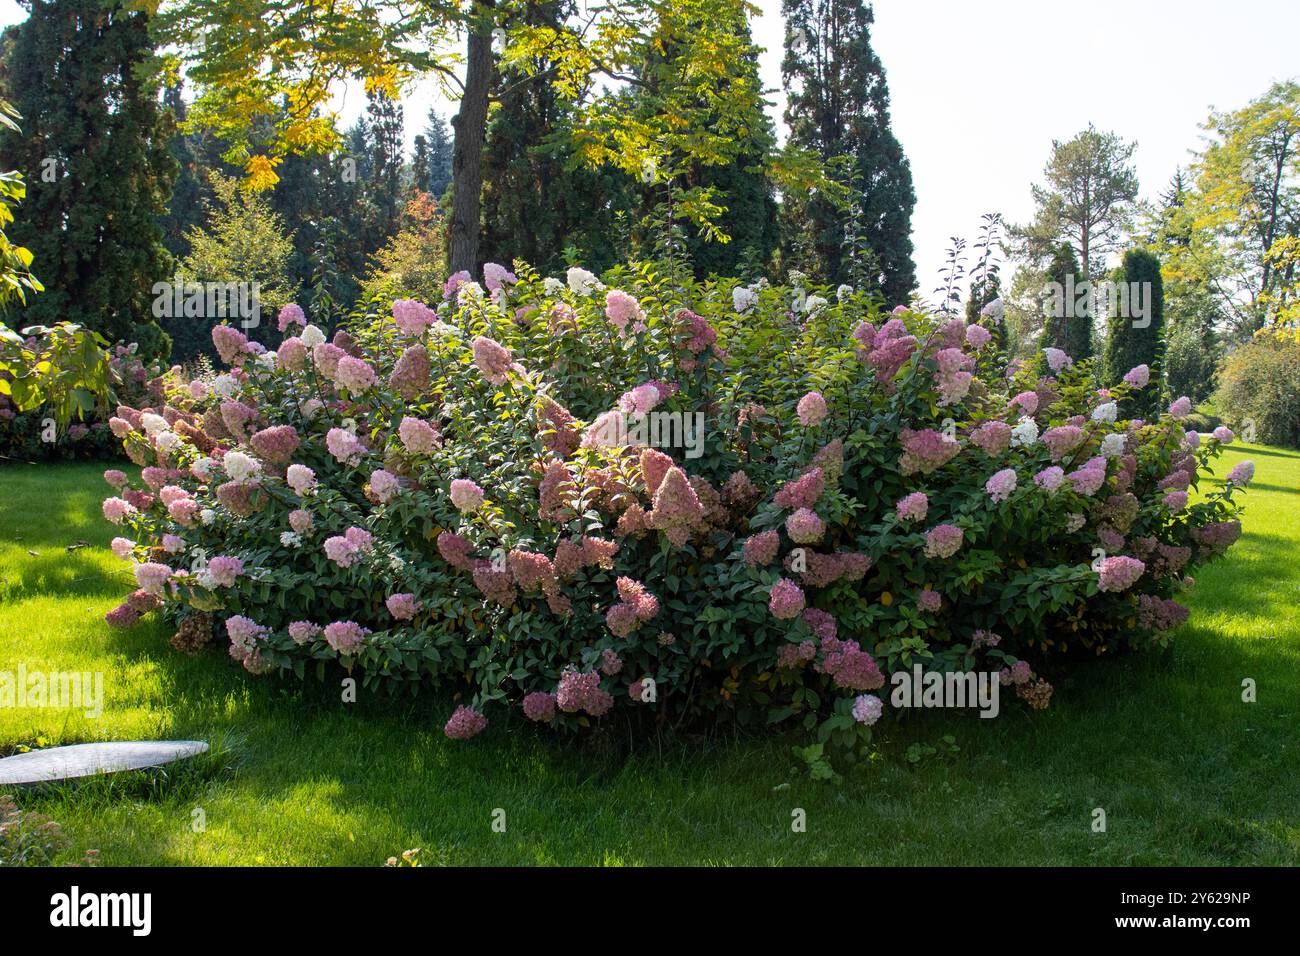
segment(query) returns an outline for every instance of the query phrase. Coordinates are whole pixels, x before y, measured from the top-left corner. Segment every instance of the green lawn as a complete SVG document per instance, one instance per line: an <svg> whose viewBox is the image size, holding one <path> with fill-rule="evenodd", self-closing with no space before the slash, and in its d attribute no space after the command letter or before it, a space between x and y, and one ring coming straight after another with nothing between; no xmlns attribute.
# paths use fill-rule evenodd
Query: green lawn
<svg viewBox="0 0 1300 956"><path fill-rule="evenodd" d="M112 633L101 619L130 585L123 566L106 549L112 530L99 516L100 466L0 466L0 669L103 671L107 704L100 720L57 710L0 709L0 754L43 737L49 744L105 739L197 737L218 742L218 755L175 774L134 775L21 795L22 803L58 818L78 842L72 854L96 847L104 864L376 864L408 847L423 847L429 862L460 864L944 864L1227 865L1300 863L1300 517L1300 454L1237 445L1219 471L1248 456L1258 465L1242 538L1227 560L1200 570L1191 619L1165 654L1088 664L1058 683L1052 707L1042 714L1010 703L997 721L933 711L881 727L879 755L835 787L794 771L788 740L654 741L625 754L568 746L526 726L498 721L472 744L448 742L440 731L448 706L431 700L338 702L338 688L253 679L216 651L193 660L170 650L161 622ZM1257 681L1258 703L1240 701L1244 678ZM806 810L807 832L791 832L792 809ZM1092 833L1093 809L1106 810L1107 833ZM937 747L918 761L907 759L913 744ZM506 833L492 830L495 808L506 810ZM190 827L195 807L207 816L203 833ZM93 547L64 550L81 539Z"/></svg>

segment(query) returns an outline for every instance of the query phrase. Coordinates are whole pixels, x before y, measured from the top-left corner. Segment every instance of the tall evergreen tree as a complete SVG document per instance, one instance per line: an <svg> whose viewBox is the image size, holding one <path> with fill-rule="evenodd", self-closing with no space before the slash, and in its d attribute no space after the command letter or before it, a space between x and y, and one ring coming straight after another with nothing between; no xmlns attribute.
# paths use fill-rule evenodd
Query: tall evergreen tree
<svg viewBox="0 0 1300 956"><path fill-rule="evenodd" d="M614 210L627 207L627 200L611 201L610 196L626 194L631 179L618 171L584 169L576 162L568 135L571 111L544 72L547 64L540 62L523 67L500 70L493 95L499 104L488 125L483 164L483 223L479 252L482 259L506 264L518 258L546 273L564 266L566 249L587 267L599 270L614 264L615 249L609 238L615 233ZM450 180L450 144L439 116L431 114L429 127L431 192L438 198L439 170ZM572 12L572 0L546 0L528 3L517 16L530 27L559 26ZM445 159L445 168L437 160L440 150Z"/></svg>
<svg viewBox="0 0 1300 956"><path fill-rule="evenodd" d="M1164 292L1159 259L1149 251L1140 248L1129 250L1124 256L1121 268L1117 271L1119 280L1149 290L1150 312L1146 322L1139 322L1128 316L1117 314L1109 315L1101 382L1106 386L1118 384L1129 370L1140 364L1147 364L1151 371L1152 384L1127 400L1124 411L1127 416L1148 418L1157 409L1162 390L1160 386L1164 362L1165 343Z"/></svg>
<svg viewBox="0 0 1300 956"><path fill-rule="evenodd" d="M1061 296L1048 296L1040 345L1040 349L1056 348L1065 352L1077 362L1094 355L1092 301L1091 295L1081 306L1078 297L1070 291L1080 286L1085 280L1070 242L1063 242L1056 247L1047 272L1046 280L1061 290Z"/></svg>
<svg viewBox="0 0 1300 956"><path fill-rule="evenodd" d="M878 270L874 284L889 302L904 303L916 284L910 233L915 197L909 164L890 126L888 90L883 65L871 45L872 7L861 0L782 0L787 31L782 71L787 97L786 119L792 144L814 150L827 164L841 157L851 168L845 180L851 185L848 202L858 207L863 236L854 238L873 251ZM845 281L846 224L854 217L824 196L787 197L786 219L795 234L786 235L787 258L797 258L800 247L813 253L814 261L800 263L831 284Z"/></svg>
<svg viewBox="0 0 1300 956"><path fill-rule="evenodd" d="M423 191L427 192L436 200L441 200L452 180L452 162L453 138L448 124L437 111L431 109L424 135L428 151L428 176L427 187L422 187Z"/></svg>
<svg viewBox="0 0 1300 956"><path fill-rule="evenodd" d="M0 141L0 168L16 167L27 174L28 192L22 216L13 227L13 239L34 252L33 269L47 291L29 299L22 322L77 321L113 339L136 339L145 354L165 354L168 343L152 318L153 284L170 276L171 258L162 242L161 221L175 174L175 162L169 149L173 131L168 115L159 107L157 85L144 70L152 55L146 14L100 0L26 0L31 17L16 28L4 70L6 86L24 120L22 133L7 131Z"/></svg>

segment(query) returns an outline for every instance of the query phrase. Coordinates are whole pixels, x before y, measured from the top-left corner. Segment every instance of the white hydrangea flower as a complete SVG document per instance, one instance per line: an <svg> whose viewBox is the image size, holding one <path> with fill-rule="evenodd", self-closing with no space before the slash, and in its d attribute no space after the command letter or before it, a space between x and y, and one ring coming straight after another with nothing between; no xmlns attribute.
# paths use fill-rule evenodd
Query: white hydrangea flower
<svg viewBox="0 0 1300 956"><path fill-rule="evenodd" d="M829 305L828 301L825 297L814 295L808 297L804 302L804 311L810 316Z"/></svg>
<svg viewBox="0 0 1300 956"><path fill-rule="evenodd" d="M177 447L181 442L181 438L173 432L169 430L159 433L155 438L155 443L158 450L165 454L169 453Z"/></svg>
<svg viewBox="0 0 1300 956"><path fill-rule="evenodd" d="M1112 433L1104 436L1101 446L1101 453L1103 457L1110 458L1116 458L1123 454L1126 442L1125 434L1117 433Z"/></svg>
<svg viewBox="0 0 1300 956"><path fill-rule="evenodd" d="M594 274L578 267L572 267L567 270L566 276L568 287L578 295L589 295L604 288Z"/></svg>
<svg viewBox="0 0 1300 956"><path fill-rule="evenodd" d="M736 286L732 292L734 310L738 313L742 314L746 313L756 305L758 296L752 289L742 286Z"/></svg>
<svg viewBox="0 0 1300 956"><path fill-rule="evenodd" d="M836 293L838 301L843 302L855 292L852 286L847 284L841 284L838 288Z"/></svg>
<svg viewBox="0 0 1300 956"><path fill-rule="evenodd" d="M277 366L277 353L269 350L258 356L256 360L258 364L268 371L274 371Z"/></svg>
<svg viewBox="0 0 1300 956"><path fill-rule="evenodd" d="M147 435L152 439L162 432L168 430L169 426L166 420L161 416L151 413L146 413L141 416L141 423Z"/></svg>
<svg viewBox="0 0 1300 956"><path fill-rule="evenodd" d="M218 376L213 380L212 387L212 391L222 398L227 399L232 399L239 393L239 384L237 379L232 375L227 373Z"/></svg>
<svg viewBox="0 0 1300 956"><path fill-rule="evenodd" d="M327 340L323 331L313 324L308 324L299 336L300 340L309 348L322 344Z"/></svg>
<svg viewBox="0 0 1300 956"><path fill-rule="evenodd" d="M302 541L301 537L298 533L291 531L287 531L280 534L280 541L281 545L290 548L296 548L300 546Z"/></svg>
<svg viewBox="0 0 1300 956"><path fill-rule="evenodd" d="M1067 516L1066 527L1067 532L1073 533L1083 527L1086 520L1083 514L1073 513Z"/></svg>
<svg viewBox="0 0 1300 956"><path fill-rule="evenodd" d="M214 590L217 586L215 578L206 567L196 573L195 579L198 585L208 590Z"/></svg>
<svg viewBox="0 0 1300 956"><path fill-rule="evenodd" d="M1021 418L1017 424L1012 430L1011 437L1011 447L1027 447L1037 442L1039 435L1038 424L1031 418L1026 416Z"/></svg>
<svg viewBox="0 0 1300 956"><path fill-rule="evenodd" d="M461 282L457 289L457 302L459 306L464 306L483 301L486 295L485 291L479 283L472 281Z"/></svg>
<svg viewBox="0 0 1300 956"><path fill-rule="evenodd" d="M544 293L549 297L555 298L561 295L565 286L563 282L557 278L553 277L546 277L543 283Z"/></svg>
<svg viewBox="0 0 1300 956"><path fill-rule="evenodd" d="M260 463L255 459L240 451L233 450L226 453L222 460L224 469L231 478L237 481L245 481L260 474L262 469Z"/></svg>
<svg viewBox="0 0 1300 956"><path fill-rule="evenodd" d="M1109 424L1116 421L1118 413L1118 407L1116 402L1107 402L1094 409L1091 417L1094 422Z"/></svg>
<svg viewBox="0 0 1300 956"><path fill-rule="evenodd" d="M197 460L190 466L191 474L202 481L206 481L210 479L212 466L216 463L214 459L208 457L204 457Z"/></svg>

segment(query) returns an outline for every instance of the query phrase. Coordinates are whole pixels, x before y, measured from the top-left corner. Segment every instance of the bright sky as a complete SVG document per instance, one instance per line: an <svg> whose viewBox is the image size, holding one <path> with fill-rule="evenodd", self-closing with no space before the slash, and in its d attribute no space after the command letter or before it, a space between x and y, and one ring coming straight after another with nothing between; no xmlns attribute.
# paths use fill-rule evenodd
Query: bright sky
<svg viewBox="0 0 1300 956"><path fill-rule="evenodd" d="M1085 4L1027 0L876 0L873 43L885 66L892 100L892 125L911 163L917 196L913 227L918 278L923 295L933 290L951 235L974 240L983 212L999 211L1010 221L1025 221L1033 214L1029 185L1040 176L1053 139L1066 139L1091 123L1139 143L1135 158L1144 196L1152 199L1201 141L1199 127L1212 107L1231 110L1262 94L1273 81L1300 77L1295 45L1300 33L1300 3L1287 0L1090 0ZM760 61L764 83L774 91L773 115L780 120L780 63L783 34L779 0L756 0L763 13L754 24L755 41L767 49ZM431 85L414 90L406 102L408 147L437 97ZM0 26L24 19L27 13L12 0L0 0ZM350 91L341 105L348 122L365 106L359 91Z"/></svg>

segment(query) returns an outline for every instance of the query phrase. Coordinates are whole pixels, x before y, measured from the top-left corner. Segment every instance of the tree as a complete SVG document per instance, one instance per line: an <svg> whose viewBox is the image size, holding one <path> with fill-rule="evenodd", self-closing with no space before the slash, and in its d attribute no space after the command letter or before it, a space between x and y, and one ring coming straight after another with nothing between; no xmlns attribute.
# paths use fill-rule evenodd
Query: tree
<svg viewBox="0 0 1300 956"><path fill-rule="evenodd" d="M24 131L6 130L0 142L4 165L27 171L28 195L22 219L13 226L13 239L31 250L46 291L26 304L22 321L47 324L67 319L102 333L108 340L135 340L146 357L167 353L167 342L151 318L154 283L169 273L171 260L161 241L160 222L175 172L168 116L158 107L157 86L148 69L152 55L145 14L99 0L29 0L30 18L13 29L13 42L4 66L4 81L25 121Z"/></svg>
<svg viewBox="0 0 1300 956"><path fill-rule="evenodd" d="M634 175L646 158L670 150L688 157L726 157L738 151L735 142L689 122L691 115L673 111L684 102L666 102L663 114L635 121L619 95L622 87L640 83L634 70L647 59L651 46L671 37L689 51L683 64L704 83L723 75L737 49L736 37L720 26L745 0L680 0L668 5L649 0L615 0L577 12L560 29L519 24L506 33L502 24L520 2L418 0L414 3L384 0L358 7L319 0L172 0L161 15L166 38L177 44L202 92L193 109L193 122L215 128L231 145L228 158L239 163L254 188L272 188L277 180L275 168L287 153L333 148L339 136L323 113L339 82L351 76L392 95L414 76L437 76L460 101L453 125L450 269L476 269L479 260L483 152L493 81L498 68L548 61L546 74L562 97L573 104L575 158L586 166L612 166ZM784 183L812 183L818 172L798 150L767 159ZM742 115L758 92L742 88L721 91L711 106L726 117ZM255 135L253 120L281 97L295 105L292 113L268 135ZM454 68L452 42L464 41L463 76ZM701 220L718 212L701 203L687 209Z"/></svg>
<svg viewBox="0 0 1300 956"><path fill-rule="evenodd" d="M890 126L888 90L883 65L871 45L872 7L861 0L782 0L786 37L782 73L787 96L786 118L792 144L809 149L825 163L842 166L845 205L821 189L813 196L786 194L786 218L792 233L787 240L787 258L796 258L799 246L811 252L814 260L801 264L830 284L845 281L845 244L860 237L848 236L846 226L856 206L862 229L861 243L875 255L874 287L890 302L905 302L916 285L910 222L915 202L910 166Z"/></svg>
<svg viewBox="0 0 1300 956"><path fill-rule="evenodd" d="M204 227L192 229L186 237L191 252L177 265L176 283L234 283L254 287L260 311L255 324L246 328L250 336L269 345L277 333L274 318L279 308L291 301L295 291L290 282L289 265L294 249L280 216L273 211L267 198L241 188L238 181L215 172L209 174L214 198L207 206ZM185 359L210 350L209 332L219 317L206 311L199 315L174 316L165 324L176 340L178 356Z"/></svg>
<svg viewBox="0 0 1300 956"><path fill-rule="evenodd" d="M414 155L412 163L413 187L418 192L429 194L436 200L441 200L451 182L452 148L452 138L446 122L436 110L430 110L425 131L414 138Z"/></svg>
<svg viewBox="0 0 1300 956"><path fill-rule="evenodd" d="M515 258L526 261L543 273L565 268L567 255L598 271L612 264L617 245L609 240L615 231L614 214L635 201L631 177L617 170L585 168L575 157L572 141L573 109L546 76L551 63L544 57L526 64L519 63L499 71L493 95L499 104L489 123L484 161L482 257L508 266ZM533 27L560 28L573 6L568 0L530 4L517 15Z"/></svg>
<svg viewBox="0 0 1300 956"><path fill-rule="evenodd" d="M1118 246L1133 216L1139 187L1136 173L1130 162L1137 143L1127 143L1115 134L1099 132L1091 125L1067 142L1053 141L1051 155L1044 169L1045 183L1031 187L1037 210L1033 223L1013 229L1021 256L1035 262L1049 258L1063 239L1072 242L1084 278L1097 279L1105 269L1106 256Z"/></svg>
<svg viewBox="0 0 1300 956"><path fill-rule="evenodd" d="M1046 278L1051 292L1043 298L1045 313L1040 349L1059 348L1078 362L1094 355L1093 339L1093 324L1094 320L1091 295L1083 297L1083 301L1070 291L1083 281L1081 270L1070 243L1064 241L1057 248L1047 269Z"/></svg>
<svg viewBox="0 0 1300 956"><path fill-rule="evenodd" d="M1191 217L1188 257L1197 271L1215 288L1224 310L1232 315L1240 333L1248 334L1262 327L1277 309L1272 295L1286 279L1278 274L1271 251L1279 240L1300 235L1300 83L1275 83L1266 94L1241 109L1227 113L1213 113L1204 128L1215 138L1192 167L1196 188L1188 203Z"/></svg>
<svg viewBox="0 0 1300 956"><path fill-rule="evenodd" d="M1161 393L1160 383L1164 364L1164 338L1165 330L1162 280L1159 260L1148 250L1137 248L1128 251L1118 272L1120 280L1133 288L1144 288L1149 296L1149 314L1138 319L1114 309L1109 316L1102 372L1102 384L1109 387L1120 383L1127 372L1139 364L1147 364L1151 373L1151 384L1127 399L1125 411L1130 417L1150 418L1158 409Z"/></svg>
<svg viewBox="0 0 1300 956"><path fill-rule="evenodd" d="M33 256L29 249L13 242L5 231L15 220L13 209L26 195L26 188L21 172L10 170L0 174L0 314L15 302L25 303L27 292L43 292L43 286L30 272ZM0 100L0 126L14 132L20 131L15 121L21 117L8 101Z"/></svg>

